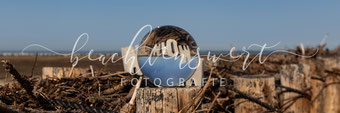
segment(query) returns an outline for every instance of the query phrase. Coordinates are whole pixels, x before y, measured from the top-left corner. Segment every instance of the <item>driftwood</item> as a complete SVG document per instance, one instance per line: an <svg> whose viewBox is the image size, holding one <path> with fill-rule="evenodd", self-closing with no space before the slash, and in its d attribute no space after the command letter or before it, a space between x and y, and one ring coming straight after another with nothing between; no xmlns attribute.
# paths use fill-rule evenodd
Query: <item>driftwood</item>
<svg viewBox="0 0 340 113"><path fill-rule="evenodd" d="M20 111L13 109L12 109L7 106L0 105L0 112L3 113L22 113Z"/></svg>
<svg viewBox="0 0 340 113"><path fill-rule="evenodd" d="M112 74L104 76L92 77L82 77L54 79L43 79L31 78L20 75L18 71L10 63L3 61L5 69L17 80L19 85L14 84L10 87L9 85L0 87L0 100L8 105L12 105L25 111L38 112L52 112L56 110L60 110L60 106L62 108L61 111L72 111L77 110L91 112L113 112L114 110L118 111L132 96L132 92L129 96L129 90L119 91L119 93L115 93L108 95L98 95L99 88L97 84L100 83L102 89L106 90L115 85L120 85L121 77L114 75L119 75L124 73ZM124 78L128 81L132 78L131 74L130 76ZM5 93L9 91L17 92L19 93ZM111 97L120 98L119 100L115 99ZM42 106L43 109L36 110ZM36 83L33 87L32 83ZM16 103L21 104L16 106ZM112 79L114 78L120 78L118 79Z"/></svg>
<svg viewBox="0 0 340 113"><path fill-rule="evenodd" d="M291 64L293 65L283 65L280 74L281 75L280 82L282 87L281 99L281 103L284 108L288 108L284 111L288 112L305 113L309 113L311 108L311 101L310 103L311 98L310 94L305 93L303 92L308 92L308 90L311 86L311 81L310 66L303 64L299 65L295 64ZM287 91L290 90L290 92ZM302 97L307 97L305 98Z"/></svg>
<svg viewBox="0 0 340 113"><path fill-rule="evenodd" d="M60 78L69 77L82 76L86 76L91 74L87 72L90 70L87 68L83 68L67 67L43 67L42 71L42 75L43 79L48 78Z"/></svg>
<svg viewBox="0 0 340 113"><path fill-rule="evenodd" d="M188 109L187 105L192 104L193 99L196 95L200 88L201 87L188 87L190 88L185 87L181 87L175 88L166 87L164 88L144 88L138 89L137 94L136 106L137 108L136 112L139 113L150 113L148 112L155 113L163 113L163 112L167 113L171 112L172 113L177 113L179 112L184 113L189 112Z"/></svg>
<svg viewBox="0 0 340 113"><path fill-rule="evenodd" d="M14 68L12 64L11 64L7 61L3 61L1 62L5 65L2 66L4 66L6 71L13 75L13 76L19 83L21 87L23 87L30 98L31 99L38 102L38 104L42 106L44 109L48 109L48 110L52 109L53 111L54 107L50 106L48 100L47 100L40 95L34 95L32 91L33 91L33 87L30 82L21 76L18 71Z"/></svg>
<svg viewBox="0 0 340 113"><path fill-rule="evenodd" d="M134 88L130 90L130 92L128 96L131 96L131 98L129 102L130 103L125 104L120 110L121 113L131 113L135 112L136 108L135 106L135 102L137 94L138 91L142 81L143 77L141 75L137 83L137 84Z"/></svg>
<svg viewBox="0 0 340 113"><path fill-rule="evenodd" d="M340 112L340 106L339 108L340 100L340 72L339 74L340 66L340 58L331 58L327 57L329 58L319 58L320 62L320 74L318 75L313 75L321 79L316 79L312 80L312 93L313 91L312 100L312 109L311 109L313 113L327 112L331 113L332 112L337 113L335 112Z"/></svg>
<svg viewBox="0 0 340 113"><path fill-rule="evenodd" d="M275 81L274 77L270 76L257 76L255 75L251 76L245 76L235 77L234 82L235 89L239 89L241 91L237 93L244 92L243 96L245 98L244 94L249 95L257 99L261 102L263 103L267 103L268 105L265 104L261 106L261 104L257 104L250 101L246 101L243 99L237 99L236 98L235 103L240 103L237 105L235 105L235 113L256 112L271 111L275 111L277 110L272 107L276 106L277 103L275 99L276 98L275 87ZM253 100L255 99L250 99Z"/></svg>
<svg viewBox="0 0 340 113"><path fill-rule="evenodd" d="M178 106L183 106L183 109L176 109L181 112L188 110L191 112L236 112L238 107L233 105L241 105L247 103L251 104L265 111L282 112L291 110L295 104L299 103L298 101L304 100L309 101L311 107L310 112L338 112L339 108L338 98L339 86L340 82L339 77L339 67L336 63L340 60L333 59L336 57L328 57L326 61L319 58L328 53L322 53L312 58L306 58L302 59L296 56L279 53L269 57L265 64L260 64L258 60L254 60L246 70L242 70L242 66L244 57L239 58L239 60L234 62L216 62L213 70L207 65L204 74L206 78L209 78L204 87L193 96L192 103L186 105L182 104L178 104ZM148 97L138 96L146 92L141 93L135 92L133 86L127 82L135 77L127 73L99 73L93 70L95 77L84 77L78 76L70 78L66 78L54 79L50 78L46 79L39 79L38 77L20 76L28 82L15 82L8 85L0 86L0 101L6 105L11 106L12 109L28 112L92 112L94 108L98 110L119 112L125 109L129 112L135 112L134 107L138 113L139 107L128 104L135 93L137 93L135 105L139 103L144 99L151 99ZM289 94L295 95L293 99L281 100L278 97L273 100L281 102L278 106L269 102L257 94L248 93L259 89L244 90L243 86L235 81L236 77L245 75L267 75L275 77L276 82L267 89L276 88L276 96L281 96ZM311 66L309 71L311 80L308 86L308 76L303 82L289 83L289 76L295 74L287 74L287 77L280 76L281 65L297 64L297 72L293 68L291 72L304 73L303 69L300 64L305 64ZM47 100L56 109L51 111L41 107L38 101L30 97L27 91L31 91L35 98L41 97ZM148 106L155 106L155 111L162 109L163 105L158 101L149 103ZM304 55L310 55L314 53L313 49L305 48ZM226 86L220 86L218 79L226 79ZM24 83L29 83L31 87L26 89L20 86ZM161 95L161 90L155 90L155 92L150 94ZM294 84L303 84L302 87L295 87ZM281 78L288 79L281 83ZM173 106L165 104L168 108L172 108ZM187 100L176 99L178 102ZM86 107L90 109L83 109L79 106ZM120 87L122 78L125 79ZM250 55L249 58L255 57L254 55ZM300 51L291 50L295 53ZM261 93L267 94L265 90ZM145 88L145 84L140 85ZM182 95L177 92L177 96ZM235 102L242 99L244 101ZM151 86L149 89L156 88ZM86 73L88 76L92 73ZM300 53L304 52L301 49Z"/></svg>

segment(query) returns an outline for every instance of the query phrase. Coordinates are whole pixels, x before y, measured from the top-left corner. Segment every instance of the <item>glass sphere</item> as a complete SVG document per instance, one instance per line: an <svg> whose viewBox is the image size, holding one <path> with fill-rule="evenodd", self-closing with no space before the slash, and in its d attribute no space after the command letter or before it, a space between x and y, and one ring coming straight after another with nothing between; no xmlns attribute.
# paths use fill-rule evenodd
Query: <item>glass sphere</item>
<svg viewBox="0 0 340 113"><path fill-rule="evenodd" d="M142 73L148 77L150 81L156 85L165 86L176 86L180 85L190 78L195 71L198 65L200 60L199 56L197 49L198 48L196 43L190 34L186 31L178 27L174 26L162 26L152 30L152 31L146 34L140 44L137 52L138 58L138 63L141 68Z"/></svg>

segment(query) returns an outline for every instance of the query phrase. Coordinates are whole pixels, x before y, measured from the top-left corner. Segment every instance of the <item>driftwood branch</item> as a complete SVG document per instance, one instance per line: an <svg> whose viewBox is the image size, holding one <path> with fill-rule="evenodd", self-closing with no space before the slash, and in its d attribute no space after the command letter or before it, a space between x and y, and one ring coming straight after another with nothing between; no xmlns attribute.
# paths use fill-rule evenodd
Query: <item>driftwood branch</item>
<svg viewBox="0 0 340 113"><path fill-rule="evenodd" d="M36 53L33 65L31 71L31 76L35 75L34 74L34 71L37 63L38 57L38 53Z"/></svg>
<svg viewBox="0 0 340 113"><path fill-rule="evenodd" d="M20 111L9 108L6 106L0 105L0 112L3 113L22 113Z"/></svg>
<svg viewBox="0 0 340 113"><path fill-rule="evenodd" d="M286 89L278 94L280 95L286 92L292 92L297 93L305 97L310 100L311 100L311 95L305 92L292 88L280 85L279 87Z"/></svg>
<svg viewBox="0 0 340 113"><path fill-rule="evenodd" d="M42 106L45 109L49 109L47 110L54 109L54 107L50 106L48 100L47 100L41 96L39 95L35 96L33 92L33 88L34 89L31 83L26 79L22 76L20 74L14 67L14 66L7 61L6 60L2 60L3 66L8 73L12 74L14 78L18 81L21 87L24 88L24 89L28 95L30 99L32 99L34 101L38 102L38 104Z"/></svg>
<svg viewBox="0 0 340 113"><path fill-rule="evenodd" d="M260 100L246 94L235 88L231 85L226 85L225 87L230 90L236 93L238 93L238 96L241 98L243 98L258 104L263 107L273 112L277 111L277 109L273 107L272 106L265 103L261 101Z"/></svg>

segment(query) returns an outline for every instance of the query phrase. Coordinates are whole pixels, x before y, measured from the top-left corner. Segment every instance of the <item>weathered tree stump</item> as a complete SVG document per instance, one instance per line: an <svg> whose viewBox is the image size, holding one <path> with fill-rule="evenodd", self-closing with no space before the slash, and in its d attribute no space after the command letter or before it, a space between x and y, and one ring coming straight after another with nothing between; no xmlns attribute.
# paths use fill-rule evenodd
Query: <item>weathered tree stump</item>
<svg viewBox="0 0 340 113"><path fill-rule="evenodd" d="M340 57L321 57L317 59L320 60L324 67L322 68L325 68L327 70L333 70L331 69L336 68L340 69Z"/></svg>
<svg viewBox="0 0 340 113"><path fill-rule="evenodd" d="M248 95L256 98L269 105L274 106L277 104L276 98L275 87L275 80L273 76L251 75L249 76L242 76L234 78L234 84L235 88L236 88ZM235 113L257 113L266 111L270 111L265 108L255 103L245 99L239 98L241 99L236 99L234 103L235 105Z"/></svg>
<svg viewBox="0 0 340 113"><path fill-rule="evenodd" d="M142 88L138 89L137 93L136 104L136 112L139 113L178 113L181 109L183 113L187 113L187 105L191 104L191 103L196 95L200 88L201 87L188 87L190 88L182 87L184 88L177 87L175 88Z"/></svg>
<svg viewBox="0 0 340 113"><path fill-rule="evenodd" d="M289 65L285 65L281 67L280 76L280 80L281 86L290 88L291 89L283 88L281 87L283 92L282 93L280 99L281 104L285 106L282 107L288 107L288 109L284 112L295 113L310 113L311 103L310 98L311 97L307 98L309 96L300 94L298 92L290 91L291 90L297 90L303 92L307 92L310 87L311 87L310 83L311 83L310 66L305 64L291 64Z"/></svg>
<svg viewBox="0 0 340 113"><path fill-rule="evenodd" d="M320 113L324 112L323 108L325 107L323 107L325 104L325 91L322 91L322 86L323 88L324 82L320 80L318 80L312 79L311 83L312 91L312 99L315 99L312 104L311 113Z"/></svg>
<svg viewBox="0 0 340 113"><path fill-rule="evenodd" d="M314 75L321 79L321 80L312 80L312 91L313 93L312 98L316 100L313 101L312 113L339 113L340 111L340 84L334 84L332 83L340 82L340 76L328 73L322 72L322 74L318 75ZM320 57L322 58L317 59L321 61L319 65L320 65L326 70L330 71L334 71L334 69L340 69L340 58L338 57L328 57L324 58ZM323 78L324 81L322 81Z"/></svg>
<svg viewBox="0 0 340 113"><path fill-rule="evenodd" d="M324 101L325 101L324 108L324 112L327 113L340 113L340 85L339 83L335 84L331 84L337 82L339 82L340 81L340 77L339 76L331 75L327 77L325 83L328 84L329 84L325 89L325 93L326 95Z"/></svg>
<svg viewBox="0 0 340 113"><path fill-rule="evenodd" d="M43 79L48 78L58 78L69 77L73 77L77 76L84 75L87 73L89 69L87 68L73 68L73 69L70 67L43 67L42 70L42 77Z"/></svg>
<svg viewBox="0 0 340 113"><path fill-rule="evenodd" d="M319 80L312 80L312 86L313 90L311 91L313 92L312 99L315 99L312 104L313 105L311 111L311 113L339 113L340 111L340 84L333 84L331 83L339 82L340 78L339 76L337 76L331 75L325 78L327 79L323 82Z"/></svg>

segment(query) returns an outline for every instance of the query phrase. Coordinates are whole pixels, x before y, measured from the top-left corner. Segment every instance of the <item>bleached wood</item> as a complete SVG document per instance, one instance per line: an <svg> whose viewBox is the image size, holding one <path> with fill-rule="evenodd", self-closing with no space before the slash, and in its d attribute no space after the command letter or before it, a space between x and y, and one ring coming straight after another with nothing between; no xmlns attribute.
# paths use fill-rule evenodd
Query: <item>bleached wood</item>
<svg viewBox="0 0 340 113"><path fill-rule="evenodd" d="M183 108L188 105L191 104L193 99L196 95L200 88L201 87L188 87L190 88L184 87L178 87L176 88L142 88L138 89L136 104L137 110L136 112L141 113L171 113L178 113ZM184 113L188 110L184 109L181 113Z"/></svg>
<svg viewBox="0 0 340 113"><path fill-rule="evenodd" d="M280 82L282 86L288 87L305 92L307 89L311 87L311 83L310 66L306 64L292 64L288 65L285 65L281 67L280 76L281 74ZM299 98L294 101L293 105L288 108L286 112L303 113L310 113L311 105L311 101L307 98ZM281 95L281 99L280 97L282 103L286 102L290 101L289 100L301 95L294 92L286 92Z"/></svg>
<svg viewBox="0 0 340 113"><path fill-rule="evenodd" d="M242 76L233 78L234 80L234 86L242 92L246 93L246 94L256 98L260 100L265 103L270 104L268 105L275 106L277 103L276 99L275 101L276 96L275 89L275 80L273 76L255 75L251 75L247 76ZM245 99L236 99L234 103L235 105L235 113L261 113L269 110L255 103Z"/></svg>
<svg viewBox="0 0 340 113"><path fill-rule="evenodd" d="M122 55L123 59L121 60L123 60L124 70L125 72L136 73L138 75L142 75L142 71L141 73L140 68L138 64L137 54L134 47L132 47L128 46L128 47L121 48Z"/></svg>
<svg viewBox="0 0 340 113"><path fill-rule="evenodd" d="M69 77L82 76L86 75L89 69L87 68L74 68L71 74L70 73L72 69L72 67L43 67L42 70L42 78L58 78Z"/></svg>

